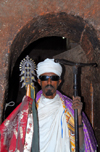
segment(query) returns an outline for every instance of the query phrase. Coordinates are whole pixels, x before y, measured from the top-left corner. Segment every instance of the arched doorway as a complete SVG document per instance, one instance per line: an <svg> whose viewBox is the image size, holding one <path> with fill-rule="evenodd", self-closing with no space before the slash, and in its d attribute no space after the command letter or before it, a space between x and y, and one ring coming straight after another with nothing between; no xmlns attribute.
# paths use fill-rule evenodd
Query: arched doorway
<svg viewBox="0 0 100 152"><path fill-rule="evenodd" d="M99 42L98 42L95 30L82 19L83 18L72 16L74 15L69 15L65 13L61 13L57 14L48 14L43 16L39 16L36 18L30 21L27 25L23 27L17 35L12 44L10 49L11 55L10 53L9 66L9 79L10 79L14 71L13 72L15 64L17 61L21 56L24 51L25 54L25 50L27 52L25 49L32 43L35 42L41 38L48 37L56 36L57 37L66 37L66 38L71 40L80 45L84 51L87 59L87 62L95 62L95 54L94 56L97 47L99 47ZM93 110L94 114L93 121L95 131L98 133L98 129L99 123L96 122L95 115L96 108L95 110L95 101L97 97L94 93L95 92L92 92L93 98L93 100L91 100L90 91L88 88L92 89L91 88L89 83L89 86L85 92L84 97L85 95L85 100L87 105L89 105L87 108L87 112L88 117L90 116L91 112L89 112L89 108L91 105L91 101L92 103L94 108ZM85 71L87 72L90 70L90 76L85 80L82 81L88 83L87 79L90 79L91 77L91 82L92 88L94 91L97 90L95 83L98 78L96 76L96 71L89 69L89 70ZM41 50L40 54L42 55L43 52ZM8 88L7 92L9 92L9 85ZM100 113L98 110L98 114ZM5 98L8 99L8 97Z"/></svg>

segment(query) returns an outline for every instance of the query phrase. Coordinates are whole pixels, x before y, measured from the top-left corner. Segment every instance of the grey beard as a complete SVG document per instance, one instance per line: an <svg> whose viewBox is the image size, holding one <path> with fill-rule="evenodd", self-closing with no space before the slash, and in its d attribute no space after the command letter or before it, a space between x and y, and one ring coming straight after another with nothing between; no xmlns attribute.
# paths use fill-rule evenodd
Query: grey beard
<svg viewBox="0 0 100 152"><path fill-rule="evenodd" d="M46 96L50 96L53 95L53 94L50 89L46 92Z"/></svg>

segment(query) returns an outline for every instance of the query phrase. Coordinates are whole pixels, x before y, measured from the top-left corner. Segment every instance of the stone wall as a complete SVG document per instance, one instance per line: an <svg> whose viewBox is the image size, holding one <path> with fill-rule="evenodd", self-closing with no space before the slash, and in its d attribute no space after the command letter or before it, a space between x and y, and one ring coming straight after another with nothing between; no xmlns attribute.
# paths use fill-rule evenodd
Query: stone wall
<svg viewBox="0 0 100 152"><path fill-rule="evenodd" d="M12 74L13 68L17 59L27 46L31 43L43 37L48 36L63 36L68 38L72 40L81 45L81 46L84 51L89 62L97 62L98 66L95 71L93 71L92 83L93 87L94 115L94 128L97 138L100 144L100 128L99 130L100 122L96 120L98 120L100 113L99 108L100 110L100 97L99 93L100 87L100 4L98 0L82 0L84 1L77 0L71 1L73 0L52 0L54 1L46 0L45 1L39 0L40 1L32 0L20 0L22 1L14 0L1 0L0 3L0 81L0 119L0 124L2 121L2 115L5 101L8 95L8 87L9 78Z"/></svg>

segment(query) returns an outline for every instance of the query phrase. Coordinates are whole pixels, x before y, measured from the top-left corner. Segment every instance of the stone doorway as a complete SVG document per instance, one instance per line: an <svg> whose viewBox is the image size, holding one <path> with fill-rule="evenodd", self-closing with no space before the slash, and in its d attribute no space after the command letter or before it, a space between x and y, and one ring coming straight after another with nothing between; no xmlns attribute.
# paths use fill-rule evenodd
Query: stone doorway
<svg viewBox="0 0 100 152"><path fill-rule="evenodd" d="M10 106L12 107L8 106L10 107L5 109L7 110L4 113L4 118L2 119L5 119L11 112L21 101L26 92L25 87L23 88L21 88L20 76L19 65L22 59L26 57L27 54L28 56L34 60L36 64L41 61L45 59L46 58L53 58L53 56L58 55L58 54L63 52L67 50L68 49L67 46L68 46L67 42L65 38L53 36L54 37L45 37L38 40L30 44L21 54L16 61L16 62L13 69L11 77L9 79L8 97L6 100L6 104L7 104L12 101L14 101L15 105L14 107ZM37 82L36 84L35 82L35 90L36 92L40 90L41 89Z"/></svg>

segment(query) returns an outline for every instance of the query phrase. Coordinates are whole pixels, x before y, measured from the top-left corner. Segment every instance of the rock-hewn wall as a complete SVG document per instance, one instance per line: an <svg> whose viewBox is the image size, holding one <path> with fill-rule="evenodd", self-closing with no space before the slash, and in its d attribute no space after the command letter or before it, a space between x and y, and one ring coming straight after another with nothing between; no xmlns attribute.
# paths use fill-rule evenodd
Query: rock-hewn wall
<svg viewBox="0 0 100 152"><path fill-rule="evenodd" d="M92 86L93 84L94 115L95 119L94 120L94 128L97 135L99 133L98 137L98 141L100 141L100 132L99 127L100 125L98 120L97 122L97 118L99 118L100 112L99 113L100 103L99 104L100 98L99 94L100 86L100 2L97 0L82 0L84 1L77 0L71 1L73 0L52 0L54 1L49 0L41 1L43 0L36 1L38 0L20 0L22 1L14 0L1 0L0 3L0 118L2 118L2 115L5 99L7 96L8 80L17 59L20 54L29 44L38 39L47 36L63 36L67 37L80 44L86 54L87 58L89 62L97 62L98 68L94 71L92 81L93 79ZM0 119L0 124L2 120Z"/></svg>

